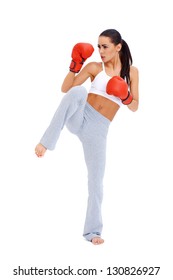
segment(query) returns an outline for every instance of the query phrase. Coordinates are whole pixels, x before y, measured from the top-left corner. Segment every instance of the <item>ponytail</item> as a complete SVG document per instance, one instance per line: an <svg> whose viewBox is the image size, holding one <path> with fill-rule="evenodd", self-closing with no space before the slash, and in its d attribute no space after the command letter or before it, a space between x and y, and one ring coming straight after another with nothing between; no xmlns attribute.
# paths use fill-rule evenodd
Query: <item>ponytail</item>
<svg viewBox="0 0 173 280"><path fill-rule="evenodd" d="M122 47L120 51L120 58L122 65L122 67L120 75L124 80L124 77L129 85L130 83L130 66L131 66L133 62L130 50L128 45L122 38Z"/></svg>

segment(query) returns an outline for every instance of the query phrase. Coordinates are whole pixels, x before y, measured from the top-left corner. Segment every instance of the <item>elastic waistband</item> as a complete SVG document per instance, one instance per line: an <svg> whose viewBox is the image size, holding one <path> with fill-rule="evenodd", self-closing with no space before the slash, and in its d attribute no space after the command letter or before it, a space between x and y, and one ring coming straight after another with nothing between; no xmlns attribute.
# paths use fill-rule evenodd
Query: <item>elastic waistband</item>
<svg viewBox="0 0 173 280"><path fill-rule="evenodd" d="M95 119L100 121L107 126L109 126L111 122L111 121L96 110L87 102L86 101L86 105L85 107L88 112L90 112L90 113L94 118Z"/></svg>

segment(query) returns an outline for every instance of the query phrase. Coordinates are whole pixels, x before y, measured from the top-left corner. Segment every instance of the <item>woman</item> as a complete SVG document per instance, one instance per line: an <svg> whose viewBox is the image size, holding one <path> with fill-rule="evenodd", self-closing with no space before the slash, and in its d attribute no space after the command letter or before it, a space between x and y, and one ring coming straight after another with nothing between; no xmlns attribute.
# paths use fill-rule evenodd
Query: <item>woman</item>
<svg viewBox="0 0 173 280"><path fill-rule="evenodd" d="M52 150L54 149L61 131L64 125L73 133L77 135L82 143L83 147L86 164L88 172L88 203L83 235L86 239L94 244L102 244L104 241L101 236L102 228L102 222L101 207L103 195L103 179L105 167L106 155L106 142L108 130L110 124L122 104L125 104L131 111L135 112L138 108L138 69L132 65L132 57L128 45L121 37L120 33L114 29L109 29L104 31L99 35L98 42L98 48L102 62L90 62L81 70L84 62L94 51L92 45L85 43L79 43L74 46L72 52L72 59L69 72L65 78L62 85L62 92L68 92L63 98L49 126L34 151L38 157L42 157L45 153L47 149ZM88 94L82 85L89 77L91 81L91 88Z"/></svg>

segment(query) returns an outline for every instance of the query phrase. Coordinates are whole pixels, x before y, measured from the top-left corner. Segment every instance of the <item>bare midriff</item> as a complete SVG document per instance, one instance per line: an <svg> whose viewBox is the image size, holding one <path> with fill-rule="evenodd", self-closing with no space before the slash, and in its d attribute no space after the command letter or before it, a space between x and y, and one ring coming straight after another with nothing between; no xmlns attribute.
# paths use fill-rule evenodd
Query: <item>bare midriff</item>
<svg viewBox="0 0 173 280"><path fill-rule="evenodd" d="M112 101L102 96L96 94L90 93L88 95L87 102L96 110L105 117L111 121L112 121L115 115L120 107L119 105Z"/></svg>

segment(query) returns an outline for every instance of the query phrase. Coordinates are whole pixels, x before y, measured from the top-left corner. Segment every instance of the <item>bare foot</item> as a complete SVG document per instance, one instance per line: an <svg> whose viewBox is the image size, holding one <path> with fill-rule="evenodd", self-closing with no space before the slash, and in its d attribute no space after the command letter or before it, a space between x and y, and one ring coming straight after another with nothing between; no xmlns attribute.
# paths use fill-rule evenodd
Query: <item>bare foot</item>
<svg viewBox="0 0 173 280"><path fill-rule="evenodd" d="M104 239L103 239L100 237L95 237L90 241L95 245L99 245L104 243Z"/></svg>
<svg viewBox="0 0 173 280"><path fill-rule="evenodd" d="M38 157L43 157L47 149L41 144L40 143L36 145L38 146L35 147L35 153L37 156Z"/></svg>

